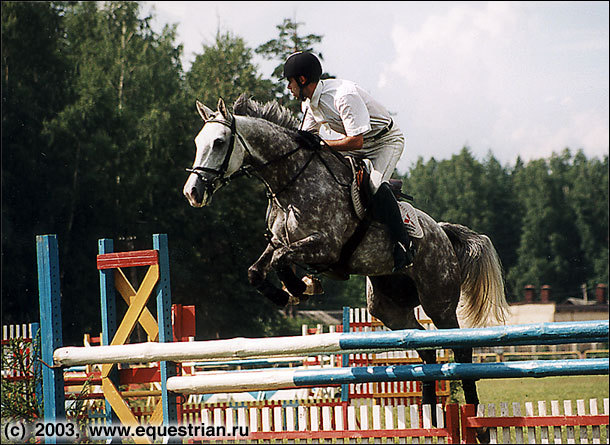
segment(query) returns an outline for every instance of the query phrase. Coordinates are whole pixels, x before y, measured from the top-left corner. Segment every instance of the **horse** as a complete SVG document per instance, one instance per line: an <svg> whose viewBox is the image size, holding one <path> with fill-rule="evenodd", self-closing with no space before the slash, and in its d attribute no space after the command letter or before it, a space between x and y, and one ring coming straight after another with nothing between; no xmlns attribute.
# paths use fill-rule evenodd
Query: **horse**
<svg viewBox="0 0 610 445"><path fill-rule="evenodd" d="M343 156L328 148L307 146L298 132L298 121L289 110L274 101L262 105L242 94L236 101L231 113L221 98L215 112L197 100L196 107L204 123L195 139L196 156L182 192L192 207L209 206L213 195L231 180L244 175L255 176L265 184L269 198L267 214L268 244L261 255L248 270L249 283L278 305L285 305L291 298L303 298L304 284L293 271L294 264L315 272L332 274L337 269L343 246L361 223L350 198L353 172ZM414 308L420 305L438 329L480 326L505 322L508 306L505 298L503 272L499 257L490 239L462 225L436 221L420 209L415 209L424 237L412 239L417 252L412 266L394 273L391 241L386 226L373 222L343 266L343 273L366 276L367 310L390 329L424 329L415 317ZM475 380L463 380L462 385L466 402L477 406L479 402ZM423 382L423 403L436 403L435 382ZM472 348L455 348L455 362L472 363ZM436 363L436 351L418 350L420 356L425 364ZM273 269L287 290L280 289L270 281L269 274ZM481 429L478 440L488 441L488 433Z"/></svg>

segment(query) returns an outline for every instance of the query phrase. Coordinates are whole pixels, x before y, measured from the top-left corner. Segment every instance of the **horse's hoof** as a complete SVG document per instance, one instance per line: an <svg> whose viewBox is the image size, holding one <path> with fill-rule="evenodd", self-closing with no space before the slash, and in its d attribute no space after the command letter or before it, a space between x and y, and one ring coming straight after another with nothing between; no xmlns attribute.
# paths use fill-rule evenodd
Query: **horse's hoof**
<svg viewBox="0 0 610 445"><path fill-rule="evenodd" d="M310 295L316 295L325 294L320 280L313 276L307 275L302 278L302 282L306 285L306 289L303 293L303 297L300 297L301 301L305 301Z"/></svg>

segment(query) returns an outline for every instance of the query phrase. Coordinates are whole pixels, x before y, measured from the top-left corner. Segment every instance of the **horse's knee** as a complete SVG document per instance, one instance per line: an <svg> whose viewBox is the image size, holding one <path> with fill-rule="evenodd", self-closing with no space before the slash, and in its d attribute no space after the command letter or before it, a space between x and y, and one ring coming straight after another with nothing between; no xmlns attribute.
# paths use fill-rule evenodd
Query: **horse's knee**
<svg viewBox="0 0 610 445"><path fill-rule="evenodd" d="M384 314L382 298L378 289L376 290L371 278L367 277L366 280L366 298L367 310L371 316L381 320Z"/></svg>

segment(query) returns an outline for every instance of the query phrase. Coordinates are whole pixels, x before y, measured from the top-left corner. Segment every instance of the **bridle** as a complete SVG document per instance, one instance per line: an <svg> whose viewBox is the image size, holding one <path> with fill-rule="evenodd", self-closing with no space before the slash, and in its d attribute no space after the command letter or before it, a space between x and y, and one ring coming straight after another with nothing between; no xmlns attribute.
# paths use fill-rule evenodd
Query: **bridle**
<svg viewBox="0 0 610 445"><path fill-rule="evenodd" d="M218 183L222 187L234 179L245 175L247 176L256 175L267 186L269 197L275 197L291 186L307 168L312 161L317 155L334 178L341 186L347 186L344 184L340 184L332 171L319 153L319 150L311 149L311 155L293 177L277 191L273 192L265 180L257 173L261 170L271 165L287 158L299 151L303 147L297 146L296 148L268 161L255 164L256 160L248 144L242 136L237 132L235 118L233 117L230 121L223 119L212 119L205 121L204 126L208 123L219 123L229 128L231 132L228 148L223 161L220 167L216 169L207 167L197 166L185 169L187 172L196 174L203 183L206 190L209 194L213 193ZM242 166L235 172L229 176L225 176L227 172L231 158L235 149L235 140L238 139L244 150L251 157L251 164ZM215 175L211 178L203 177L204 173L211 173Z"/></svg>
<svg viewBox="0 0 610 445"><path fill-rule="evenodd" d="M235 118L230 121L222 119L211 119L206 121L204 125L210 123L219 123L229 128L231 132L228 148L223 161L220 167L216 169L202 166L196 166L192 168L187 168L185 171L196 174L203 183L208 192L212 193L220 181L222 187L239 173L241 175L246 174L244 166L229 177L225 177L232 156L235 148L236 135L245 151L251 154L245 141L241 135L236 130ZM211 173L215 175L211 178L207 178L202 175L205 173Z"/></svg>

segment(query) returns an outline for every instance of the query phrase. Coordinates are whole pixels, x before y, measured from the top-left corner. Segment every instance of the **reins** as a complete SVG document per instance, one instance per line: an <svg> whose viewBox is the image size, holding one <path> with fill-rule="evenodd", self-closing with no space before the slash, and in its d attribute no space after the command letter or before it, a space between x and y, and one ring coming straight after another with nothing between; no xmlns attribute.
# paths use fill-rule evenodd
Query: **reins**
<svg viewBox="0 0 610 445"><path fill-rule="evenodd" d="M298 146L294 149L287 152L273 159L254 165L243 166L234 173L229 176L225 177L235 146L235 139L237 138L244 149L250 156L253 162L256 161L247 143L237 131L234 117L230 122L223 119L213 119L206 121L204 125L210 122L219 123L227 127L231 130L231 134L228 149L222 164L219 169L198 166L185 169L188 172L196 174L210 192L213 192L214 185L219 182L224 186L229 182L241 176L250 176L271 165L281 161L293 155L303 148L310 148L312 152L311 155L293 177L277 191L274 192L266 181L259 175L257 175L266 186L270 197L275 198L296 182L299 177L303 174L316 156L317 156L338 185L345 187L350 187L350 185L341 183L323 157L318 149L309 147ZM350 166L341 154L327 147L329 152L331 153L347 167ZM203 177L203 173L214 173L216 176L210 179Z"/></svg>
<svg viewBox="0 0 610 445"><path fill-rule="evenodd" d="M196 174L211 195L214 191L215 186L219 181L223 186L237 177L254 175L260 179L267 189L267 195L270 202L274 201L282 208L277 197L295 183L307 169L317 156L336 183L341 187L350 188L352 183L343 184L337 176L321 152L326 151L333 156L351 172L351 166L349 162L342 154L327 145L324 151L321 147L311 144L301 145L268 161L260 162L256 160L248 144L237 130L235 117L230 121L222 119L213 119L206 121L204 125L210 122L220 123L230 129L231 133L228 150L219 169L198 166L185 169L191 173ZM293 176L282 186L274 192L268 183L259 172L270 166L288 158L302 149L310 150L311 154ZM229 176L225 177L235 148L235 139L238 139L244 150L251 158L250 165L243 166ZM341 260L337 264L329 266L326 271L331 270L333 266L342 268L360 242L353 243L348 242L349 248L342 251ZM266 224L266 237L271 244L272 235L269 224L271 205L267 207ZM362 236L370 224L368 220L366 226L361 230L356 231ZM210 179L204 178L203 173L211 173L216 175ZM325 270L316 270L316 274Z"/></svg>

